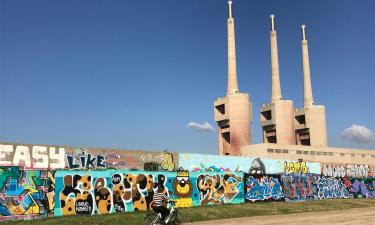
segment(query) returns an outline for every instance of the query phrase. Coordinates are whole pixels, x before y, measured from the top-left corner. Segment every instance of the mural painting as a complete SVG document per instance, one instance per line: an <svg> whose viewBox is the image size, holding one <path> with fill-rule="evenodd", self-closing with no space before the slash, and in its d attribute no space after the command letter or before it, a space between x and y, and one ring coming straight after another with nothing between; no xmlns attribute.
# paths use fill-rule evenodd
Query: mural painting
<svg viewBox="0 0 375 225"><path fill-rule="evenodd" d="M284 198L282 186L281 185L278 177L273 176L267 177L269 176L259 176L247 174L244 175L245 183L245 200L253 202L258 201L281 200Z"/></svg>
<svg viewBox="0 0 375 225"><path fill-rule="evenodd" d="M147 210L151 209L154 194L158 185L164 185L166 194L177 201L176 207L186 207L215 204L230 203L234 204L244 202L242 173L191 173L187 171L180 170L176 172L158 172L136 171L117 170L73 171L65 170L56 172L56 179L55 200L56 204L54 212L56 216L82 214L102 214L118 212L129 212L139 210Z"/></svg>
<svg viewBox="0 0 375 225"><path fill-rule="evenodd" d="M285 173L285 161L289 165L295 165L295 167L287 167L294 170L290 173L292 173L296 170L302 169L302 172L307 171L306 173L317 174L321 174L320 163L314 162L301 162L303 163L289 161L268 159L262 159L251 157L225 156L199 154L179 153L179 166L187 170L195 172L238 172L251 173L251 168L254 166L253 163L262 162L263 168L267 174L281 174Z"/></svg>
<svg viewBox="0 0 375 225"><path fill-rule="evenodd" d="M0 210L1 220L17 218L23 219L50 215L53 211L54 205L54 186L55 184L53 172L46 170L25 170L19 167L0 167Z"/></svg>
<svg viewBox="0 0 375 225"><path fill-rule="evenodd" d="M318 181L319 177L316 175L310 175L294 174L290 174L288 175L284 175L281 177L281 181L284 192L285 200L288 201L302 201L310 199L314 199L316 194L317 193L318 193L317 187L318 189Z"/></svg>
<svg viewBox="0 0 375 225"><path fill-rule="evenodd" d="M200 200L200 204L203 205L213 204L214 205L225 203L239 203L243 202L243 189L242 174L239 176L233 173L229 173L221 174L215 173L217 174L202 174L198 176L197 181L197 187L199 191Z"/></svg>
<svg viewBox="0 0 375 225"><path fill-rule="evenodd" d="M332 177L347 177L360 178L364 178L371 177L372 175L371 169L369 165L363 165L349 164L345 165L341 164L337 165L333 164L324 164L322 167L322 175Z"/></svg>
<svg viewBox="0 0 375 225"><path fill-rule="evenodd" d="M344 182L350 194L355 198L375 198L375 178L344 178L345 182Z"/></svg>

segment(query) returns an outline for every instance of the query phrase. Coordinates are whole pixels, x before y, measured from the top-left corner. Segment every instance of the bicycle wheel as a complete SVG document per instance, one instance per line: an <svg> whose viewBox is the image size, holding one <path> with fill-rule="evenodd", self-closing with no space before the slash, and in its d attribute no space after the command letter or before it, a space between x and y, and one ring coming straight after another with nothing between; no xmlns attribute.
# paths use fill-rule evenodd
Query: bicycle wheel
<svg viewBox="0 0 375 225"><path fill-rule="evenodd" d="M161 224L160 222L157 214L151 213L153 214L149 214L145 216L144 221L144 225L154 225Z"/></svg>
<svg viewBox="0 0 375 225"><path fill-rule="evenodd" d="M175 214L173 222L175 222L172 224L176 225L180 225L185 224L190 222L190 219L185 216L179 212L177 211Z"/></svg>

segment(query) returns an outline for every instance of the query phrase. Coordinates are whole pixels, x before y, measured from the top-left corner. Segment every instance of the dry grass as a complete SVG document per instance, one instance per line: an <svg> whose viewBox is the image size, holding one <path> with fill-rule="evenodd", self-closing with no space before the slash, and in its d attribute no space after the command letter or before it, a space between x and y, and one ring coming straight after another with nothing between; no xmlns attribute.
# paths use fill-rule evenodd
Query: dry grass
<svg viewBox="0 0 375 225"><path fill-rule="evenodd" d="M294 213L309 212L314 212L355 208L375 206L375 200L367 199L328 199L324 200L299 202L265 202L249 203L234 205L206 206L178 209L185 217L189 218L191 222L239 217L248 217L264 215L270 215ZM143 219L146 213L147 212L135 212L133 213L127 213L113 214L98 216L73 216L27 221L5 222L1 224L27 225L126 225L138 225L143 224Z"/></svg>

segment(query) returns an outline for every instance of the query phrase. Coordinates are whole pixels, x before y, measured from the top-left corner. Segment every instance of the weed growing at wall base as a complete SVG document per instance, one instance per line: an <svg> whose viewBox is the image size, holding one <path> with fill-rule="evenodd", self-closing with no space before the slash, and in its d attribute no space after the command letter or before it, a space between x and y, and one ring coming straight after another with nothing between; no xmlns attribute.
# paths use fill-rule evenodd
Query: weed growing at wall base
<svg viewBox="0 0 375 225"><path fill-rule="evenodd" d="M182 214L190 219L191 223L192 222L221 219L241 217L251 217L265 215L272 215L307 212L314 212L355 208L371 207L375 206L375 200L371 199L323 199L325 200L298 202L259 202L255 204L249 203L232 205L228 204L217 206L204 206L178 209ZM135 212L133 213L124 213L88 216L75 216L57 217L45 219L26 221L10 221L4 222L1 224L14 225L98 225L138 225L143 224L144 215L148 212Z"/></svg>

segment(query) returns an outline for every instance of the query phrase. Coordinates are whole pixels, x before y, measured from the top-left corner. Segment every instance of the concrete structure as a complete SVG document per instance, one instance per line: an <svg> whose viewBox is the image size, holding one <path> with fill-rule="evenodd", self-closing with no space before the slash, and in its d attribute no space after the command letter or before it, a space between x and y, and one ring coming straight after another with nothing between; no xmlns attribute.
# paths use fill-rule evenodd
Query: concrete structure
<svg viewBox="0 0 375 225"><path fill-rule="evenodd" d="M245 146L241 148L241 156L256 157L274 159L279 159L295 161L304 161L325 163L340 164L362 164L375 165L375 150L354 149L346 148L322 147L311 146L291 145L283 145L277 144L263 143L261 144L257 144Z"/></svg>
<svg viewBox="0 0 375 225"><path fill-rule="evenodd" d="M308 52L308 45L306 37L305 29L305 25L301 25L302 37L302 58L303 66L304 88L304 108L295 110L295 123L296 143L299 145L307 145L314 146L323 147L327 146L327 137L326 124L325 107L322 105L314 105L310 73L309 57Z"/></svg>
<svg viewBox="0 0 375 225"><path fill-rule="evenodd" d="M249 99L249 95L245 93L240 93L238 87L236 68L236 54L235 41L234 20L232 12L232 1L228 1L228 17L227 21L228 37L228 81L227 94L225 97L217 99L214 103L214 114L218 127L218 134L219 154L224 155L240 155L240 147L251 144L251 137L250 125L252 116L251 109L251 103Z"/></svg>
<svg viewBox="0 0 375 225"><path fill-rule="evenodd" d="M282 98L280 81L279 72L278 51L277 42L277 34L275 28L274 14L270 16L271 24L270 38L271 54L272 82L272 93L271 104L266 104L262 105L260 112L260 120L262 128L263 134L263 142L266 143L291 144L295 144L294 118L294 114L293 101L289 100L283 100Z"/></svg>

